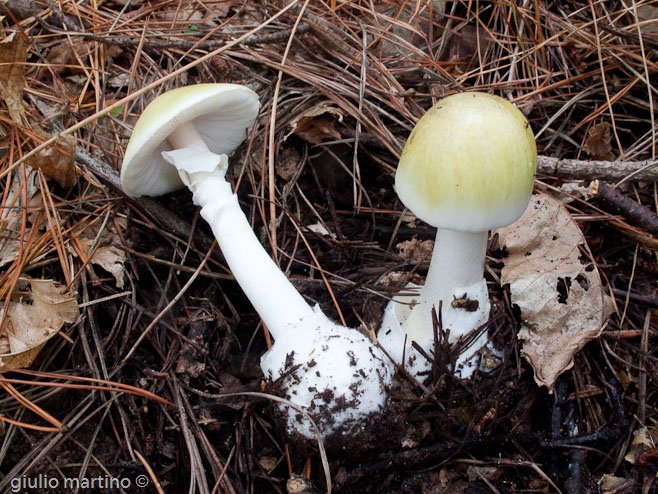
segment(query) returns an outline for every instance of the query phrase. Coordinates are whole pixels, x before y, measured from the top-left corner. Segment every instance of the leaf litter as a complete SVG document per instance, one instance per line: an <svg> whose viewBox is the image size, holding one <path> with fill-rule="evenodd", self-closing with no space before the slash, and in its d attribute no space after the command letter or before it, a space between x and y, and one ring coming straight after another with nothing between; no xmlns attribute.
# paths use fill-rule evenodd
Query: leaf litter
<svg viewBox="0 0 658 494"><path fill-rule="evenodd" d="M62 287L52 280L28 279L23 280L27 294L16 302L10 302L6 316L6 323L3 333L0 337L0 365L10 369L24 368L30 366L45 344L59 332L65 324L73 324L79 316L79 307L74 295L62 293Z"/></svg>
<svg viewBox="0 0 658 494"><path fill-rule="evenodd" d="M524 214L513 224L495 231L499 238L500 246L507 251L501 275L501 283L510 287L510 301L520 309L522 325L517 337L522 341L521 353L532 366L537 384L553 389L557 379L561 374L573 366L573 357L587 343L601 334L612 311L612 304L608 295L604 292L599 271L590 259L586 241L580 229L563 204L547 195L533 195Z"/></svg>
<svg viewBox="0 0 658 494"><path fill-rule="evenodd" d="M405 138L421 114L443 95L474 88L508 97L526 113L544 159L559 161L550 171L537 177L537 190L570 198L569 210L584 234L595 266L623 316L612 312L602 333L575 302L586 300L597 281L564 253L573 270L545 284L554 306L574 304L567 316L592 323L590 345L569 336L570 349L550 371L538 367L545 380L555 379L552 396L532 379L537 370L514 354L536 341L515 339L525 319L501 285L501 261L489 257L486 274L493 307L488 333L509 358L493 372L464 383L445 373L446 354L437 355L435 371L424 387L405 380L392 394L389 428L373 432L369 451L356 455L346 449L329 457L334 490L342 492L506 492L512 489L573 494L638 484L648 493L655 479L649 454L641 468L624 461L633 431L656 422L656 238L615 211L573 192L587 186L567 178L615 169L627 179L616 189L655 212L655 185L624 173L626 165L651 172L656 155L655 114L655 8L651 2L561 2L511 3L352 1L309 2L295 32L301 2L125 2L29 2L6 0L6 63L0 64L0 81L14 81L1 96L0 119L3 215L10 244L0 280L6 304L32 301L24 278L56 280L75 291L85 314L66 344L46 344L30 367L64 376L114 379L167 397L176 407L112 392L24 385L20 391L68 424L67 435L8 427L0 459L6 468L0 489L9 490L9 479L41 473L57 478L70 464L79 476L131 474L147 469L167 492L285 492L287 479L303 477L312 492L326 489L317 450L288 442L266 402L226 397L228 390L268 390L258 370L258 359L268 346L257 317L229 276L221 256L215 250L187 292L180 292L206 255L209 235L185 192L154 201L129 201L114 186L130 128L151 98L169 88L197 82L248 83L261 97L261 117L243 147L232 157L231 180L246 213L266 245L276 246L281 264L307 299L344 316L351 326L376 327L386 301L401 282L422 280L427 264L423 253L435 232L404 210L395 197L392 177ZM12 165L47 137L74 126L75 147L64 143L49 149L60 179L39 177L37 195L12 211L21 177L31 168ZM21 422L23 408L0 396L2 417ZM291 136L291 122L306 115L318 130ZM193 354L194 372L170 372L185 352ZM276 119L271 119L272 81L282 74ZM265 160L270 130L275 138L273 168ZM311 116L319 101L341 113ZM590 163L581 158L610 158L611 153L630 161ZM583 266L590 252L573 236ZM256 27L259 31L227 49L222 48ZM308 233L312 225L322 225L334 235ZM123 293L113 268L133 290ZM560 166L567 161L578 173L568 176ZM552 357L536 349L538 366ZM290 6L286 14L265 25L271 16ZM265 470L258 459L273 458Z"/></svg>

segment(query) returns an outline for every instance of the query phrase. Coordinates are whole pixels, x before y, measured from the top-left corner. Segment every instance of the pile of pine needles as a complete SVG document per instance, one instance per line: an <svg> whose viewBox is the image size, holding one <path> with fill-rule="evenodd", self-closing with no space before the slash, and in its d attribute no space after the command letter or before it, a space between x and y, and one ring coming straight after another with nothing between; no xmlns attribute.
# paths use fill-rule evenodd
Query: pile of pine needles
<svg viewBox="0 0 658 494"><path fill-rule="evenodd" d="M2 4L4 39L0 45L0 171L2 194L0 277L5 332L9 305L26 297L25 279L54 280L77 301L81 315L47 343L28 370L2 369L0 491L67 492L66 478L99 492L134 492L141 481L149 485L141 492L247 493L374 492L655 492L658 355L655 344L658 315L658 201L655 122L658 79L658 6L652 1L554 2L543 0L512 2L353 0L283 1L5 0ZM269 390L260 373L259 358L268 345L259 319L233 279L186 190L160 199L130 199L122 193L117 177L131 129L146 105L158 94L175 87L204 82L235 82L257 91L263 108L247 141L232 158L229 176L244 210L267 249L307 299L347 326L377 329L384 307L396 287L393 274L423 275L428 260L401 255L400 241L433 239L433 230L410 217L393 192L393 176L405 139L423 112L444 95L475 89L509 98L525 113L535 133L540 156L536 190L561 198L582 230L616 308L603 334L580 352L551 393L536 385L515 341L520 319L498 279L501 264L492 251L487 274L497 320L494 338L508 357L499 370L464 383L443 375L421 388L405 380L392 396L392 429L374 431L370 447L354 453L330 452L328 473L314 444L290 444L270 400L240 393ZM617 193L594 198L577 193L596 177Z"/></svg>

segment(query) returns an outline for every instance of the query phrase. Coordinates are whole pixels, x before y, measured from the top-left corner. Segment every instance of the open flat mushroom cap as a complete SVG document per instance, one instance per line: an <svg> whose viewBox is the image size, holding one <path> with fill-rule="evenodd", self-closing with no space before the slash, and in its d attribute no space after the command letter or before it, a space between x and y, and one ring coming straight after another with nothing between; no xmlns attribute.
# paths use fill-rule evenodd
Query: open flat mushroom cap
<svg viewBox="0 0 658 494"><path fill-rule="evenodd" d="M433 226L461 231L484 231L512 223L525 211L533 187L537 156L535 138L525 117L513 104L502 98L484 93L470 92L453 95L440 100L420 119L410 135L403 150L396 173L395 184L396 191L401 200L417 217Z"/></svg>
<svg viewBox="0 0 658 494"><path fill-rule="evenodd" d="M124 191L131 196L155 196L164 194L183 187L176 168L162 158L161 152L172 150L166 139L181 124L192 121L209 148L215 154L231 154L245 139L247 129L251 128L259 110L259 103L257 94L248 88L237 84L218 84L209 83L182 87L168 91L151 102L144 111L135 126L124 156L121 172L121 181Z"/></svg>

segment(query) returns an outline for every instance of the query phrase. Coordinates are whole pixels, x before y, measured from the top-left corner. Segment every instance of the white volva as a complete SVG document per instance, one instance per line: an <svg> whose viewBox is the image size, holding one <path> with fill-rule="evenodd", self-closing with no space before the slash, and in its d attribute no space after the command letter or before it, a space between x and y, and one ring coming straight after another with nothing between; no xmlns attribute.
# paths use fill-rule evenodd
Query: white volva
<svg viewBox="0 0 658 494"><path fill-rule="evenodd" d="M260 244L225 177L228 161L227 154L237 147L256 118L259 106L256 94L241 86L226 84L204 84L170 91L151 103L136 126L127 150L121 173L124 189L131 195L166 193L185 184L193 193L194 203L201 207L201 214L211 227L231 271L275 340L274 346L261 358L261 366L266 376L275 381L283 375L280 384L286 398L307 411L315 421L324 437L334 433L349 434L360 432L367 416L382 410L393 374L392 363L361 332L337 325L328 319L317 306L312 308L297 291ZM309 420L289 407L281 406L291 432L296 431L308 437L314 436ZM169 120L162 122L158 117L164 113Z"/></svg>

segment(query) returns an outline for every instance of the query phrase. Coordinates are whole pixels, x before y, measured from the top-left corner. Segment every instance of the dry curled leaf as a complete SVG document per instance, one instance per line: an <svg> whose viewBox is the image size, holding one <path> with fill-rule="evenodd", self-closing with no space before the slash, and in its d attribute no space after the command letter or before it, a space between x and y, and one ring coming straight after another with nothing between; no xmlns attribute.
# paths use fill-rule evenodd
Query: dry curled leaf
<svg viewBox="0 0 658 494"><path fill-rule="evenodd" d="M600 160L610 160L614 159L614 154L612 150L611 137L611 130L609 122L602 122L591 127L583 145L583 150L595 159Z"/></svg>
<svg viewBox="0 0 658 494"><path fill-rule="evenodd" d="M100 267L109 273L114 277L116 287L120 289L124 288L126 275L125 268L125 264L127 257L126 253L117 234L109 228L104 230L98 239L98 229L90 227L78 236L79 243L85 256L91 255L89 262ZM69 248L73 255L78 255L74 248Z"/></svg>
<svg viewBox="0 0 658 494"><path fill-rule="evenodd" d="M501 283L510 285L511 301L519 307L523 324L518 336L523 342L521 353L533 367L535 380L539 384L552 389L559 375L573 365L573 356L589 341L599 336L611 311L611 302L603 290L598 270L584 254L585 240L580 229L560 202L546 195L532 196L529 206L523 216L515 223L498 231L501 247L505 247L509 255L504 260L504 267L501 274Z"/></svg>
<svg viewBox="0 0 658 494"><path fill-rule="evenodd" d="M336 121L342 121L343 116L340 110L334 107L323 105L318 105L306 111L291 121L291 126L294 134L311 144L319 144L327 140L336 140L341 138L340 132L335 128Z"/></svg>
<svg viewBox="0 0 658 494"><path fill-rule="evenodd" d="M71 189L75 184L76 178L75 169L76 141L74 137L69 135L59 136L55 142L28 159L27 162L30 166L36 169L40 169L44 174L53 179L64 189Z"/></svg>
<svg viewBox="0 0 658 494"><path fill-rule="evenodd" d="M27 53L22 32L14 32L0 42L0 95L7 105L9 113L13 121L19 125L24 125L25 119L25 110L23 100L24 74L24 67L27 57Z"/></svg>
<svg viewBox="0 0 658 494"><path fill-rule="evenodd" d="M65 323L74 323L79 314L79 307L74 297L61 293L61 289L53 280L45 280L29 279L30 289L29 296L17 302L10 303L3 335L0 338L0 346L6 350L0 356L0 365L11 368L22 368L30 365L48 340L57 334Z"/></svg>
<svg viewBox="0 0 658 494"><path fill-rule="evenodd" d="M94 250L90 261L95 264L101 267L113 276L115 280L116 288L123 289L125 285L125 268L124 264L126 260L126 254L124 250L112 244L107 245L101 245ZM92 239L80 239L84 249L92 247Z"/></svg>

